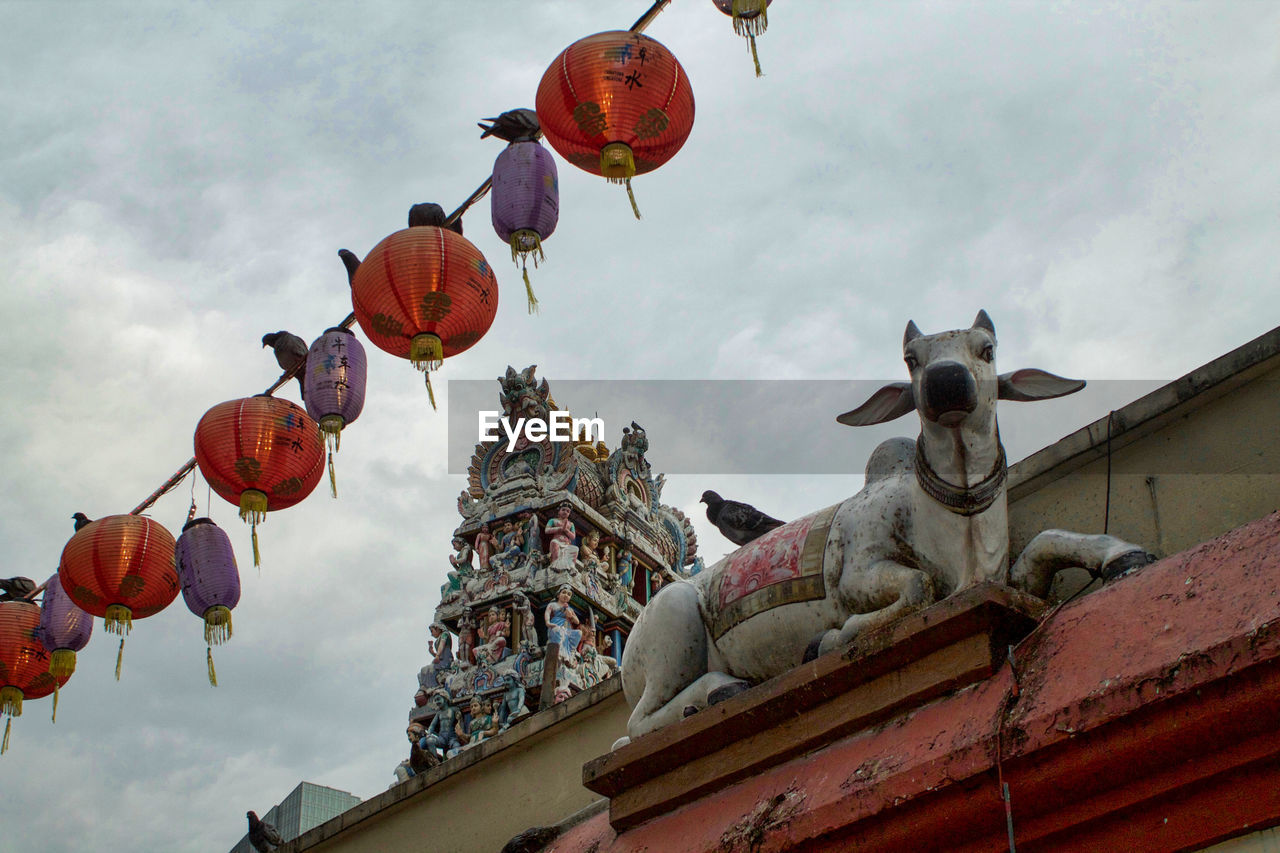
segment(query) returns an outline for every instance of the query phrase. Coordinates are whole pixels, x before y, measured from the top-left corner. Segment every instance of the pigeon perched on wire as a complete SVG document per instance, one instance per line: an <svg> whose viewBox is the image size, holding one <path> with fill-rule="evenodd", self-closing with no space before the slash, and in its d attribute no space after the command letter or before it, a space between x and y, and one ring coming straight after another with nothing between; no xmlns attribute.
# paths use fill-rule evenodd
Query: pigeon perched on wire
<svg viewBox="0 0 1280 853"><path fill-rule="evenodd" d="M83 528L93 522L82 512L76 512L72 517L74 521L74 528L75 532L79 532Z"/></svg>
<svg viewBox="0 0 1280 853"><path fill-rule="evenodd" d="M0 578L0 601L19 601L28 599L37 591L37 585L32 579L20 576L9 578Z"/></svg>
<svg viewBox="0 0 1280 853"><path fill-rule="evenodd" d="M447 215L442 207L436 203L417 203L410 208L408 219L408 227L427 226L447 227L459 235L463 234L461 217L446 226Z"/></svg>
<svg viewBox="0 0 1280 853"><path fill-rule="evenodd" d="M741 546L786 523L762 512L747 504L730 500L724 500L718 493L708 490L703 493L700 501L707 504L707 519L718 528L723 535L735 544Z"/></svg>
<svg viewBox="0 0 1280 853"><path fill-rule="evenodd" d="M261 853L268 853L280 845L284 844L284 840L273 825L259 819L255 812L251 810L246 813L248 820L248 838L252 846Z"/></svg>
<svg viewBox="0 0 1280 853"><path fill-rule="evenodd" d="M263 347L269 346L273 348L276 360L281 369L287 372L292 372L299 383L301 395L305 401L304 368L309 348L303 339L286 331L282 330L277 332L265 334L262 339Z"/></svg>
<svg viewBox="0 0 1280 853"><path fill-rule="evenodd" d="M510 143L537 140L542 136L539 120L535 111L525 108L508 110L497 117L482 119L492 124L477 123L482 130L482 140L492 135Z"/></svg>

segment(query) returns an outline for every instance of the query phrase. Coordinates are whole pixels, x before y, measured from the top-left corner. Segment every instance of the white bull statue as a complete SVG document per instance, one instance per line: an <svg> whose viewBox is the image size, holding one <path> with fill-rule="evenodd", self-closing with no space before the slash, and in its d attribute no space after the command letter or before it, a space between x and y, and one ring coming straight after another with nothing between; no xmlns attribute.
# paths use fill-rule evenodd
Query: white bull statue
<svg viewBox="0 0 1280 853"><path fill-rule="evenodd" d="M926 335L908 322L902 350L912 381L884 386L860 407L837 417L841 424L860 426L887 422L915 410L920 418L920 439L895 438L879 444L867 462L865 488L841 503L786 524L741 547L692 579L664 587L642 612L625 647L622 662L623 689L632 710L627 731L637 738L800 664L804 658L843 646L861 633L894 620L982 581L1006 582L1043 598L1057 570L1075 565L1106 577L1155 559L1142 548L1110 536L1046 530L1032 540L1010 570L1008 560L1007 467L996 419L996 399L1027 401L1050 399L1080 390L1085 384L1029 368L997 376L994 365L995 329L984 310L970 328Z"/></svg>

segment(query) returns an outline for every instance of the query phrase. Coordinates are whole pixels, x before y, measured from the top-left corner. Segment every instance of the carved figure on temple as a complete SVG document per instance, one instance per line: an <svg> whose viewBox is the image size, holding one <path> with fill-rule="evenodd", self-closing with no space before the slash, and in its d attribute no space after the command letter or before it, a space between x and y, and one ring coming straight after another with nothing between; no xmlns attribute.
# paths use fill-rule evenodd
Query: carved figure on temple
<svg viewBox="0 0 1280 853"><path fill-rule="evenodd" d="M510 634L510 622L506 612L495 606L490 608L485 615L483 624L479 629L480 634L485 642L474 650L478 661L482 653L490 663L496 663L502 660L507 654Z"/></svg>
<svg viewBox="0 0 1280 853"><path fill-rule="evenodd" d="M500 731L504 731L516 720L529 713L525 704L526 698L526 692L525 688L516 677L508 673L502 676L502 684L504 691L498 706L498 718Z"/></svg>
<svg viewBox="0 0 1280 853"><path fill-rule="evenodd" d="M572 592L568 585L563 585L558 591L556 599L548 604L544 614L548 632L548 642L555 642L559 644L562 658L574 653L582 639L581 622L570 603Z"/></svg>
<svg viewBox="0 0 1280 853"><path fill-rule="evenodd" d="M558 569L572 569L577 550L573 543L576 536L575 526L570 518L570 505L564 502L559 508L555 518L548 520L544 531L549 538L548 555L550 567Z"/></svg>
<svg viewBox="0 0 1280 853"><path fill-rule="evenodd" d="M509 572L513 571L516 563L523 554L523 531L508 519L502 525L499 531L494 538L496 545L495 552L490 558L490 564L495 570Z"/></svg>
<svg viewBox="0 0 1280 853"><path fill-rule="evenodd" d="M427 727L425 737L421 743L423 747L435 751L438 758L442 760L449 757L463 745L459 738L457 729L461 721L461 716L457 710L450 705L446 694L441 690L431 697L430 702L436 713Z"/></svg>
<svg viewBox="0 0 1280 853"><path fill-rule="evenodd" d="M513 604L520 628L520 636L519 641L521 646L531 650L539 649L539 643L531 605L527 597L521 592L517 591L514 595Z"/></svg>
<svg viewBox="0 0 1280 853"><path fill-rule="evenodd" d="M467 606L459 617L458 622L458 650L457 659L460 667L465 667L475 663L474 649L478 643L475 618L472 609Z"/></svg>
<svg viewBox="0 0 1280 853"><path fill-rule="evenodd" d="M467 749L474 746L498 733L498 726L494 719L491 705L488 701L477 696L472 699L470 706L470 720L464 731L463 722L460 718L455 728L460 740Z"/></svg>
<svg viewBox="0 0 1280 853"><path fill-rule="evenodd" d="M997 400L1036 401L1078 392L1085 384L1030 368L998 375L994 364L996 337L992 319L982 310L969 328L924 335L913 322L907 325L901 348L911 381L884 386L859 407L836 417L845 426L869 426L914 413L918 440L899 438L883 441L868 458L864 489L838 504L787 523L736 550L686 583L674 585L643 610L624 649L623 690L633 710L627 728L632 739L680 720L691 706L695 711L794 667L810 656L834 650L871 631L981 582L1004 582L1043 597L1058 570L1076 565L1107 578L1155 559L1142 548L1111 536L1050 530L1036 534L1010 568L1006 457L997 424Z"/></svg>
<svg viewBox="0 0 1280 853"><path fill-rule="evenodd" d="M421 687L428 691L436 687L443 686L440 680L444 672L449 670L454 660L452 650L452 636L441 622L434 622L429 628L431 639L429 643L429 648L432 654L432 662L422 669L426 679L420 678Z"/></svg>
<svg viewBox="0 0 1280 853"><path fill-rule="evenodd" d="M611 677L618 671L618 665L612 656L605 653L601 653L597 647L595 621L593 617L592 624L585 629L580 652L584 669L590 673L588 680L593 683ZM605 640L606 650L612 645L612 639L606 636Z"/></svg>
<svg viewBox="0 0 1280 853"><path fill-rule="evenodd" d="M630 549L618 551L616 572L618 578L618 582L622 590L628 593L632 590L634 577L634 559Z"/></svg>
<svg viewBox="0 0 1280 853"><path fill-rule="evenodd" d="M524 538L524 553L529 554L541 552L542 548L540 521L536 512L524 512L519 516Z"/></svg>
<svg viewBox="0 0 1280 853"><path fill-rule="evenodd" d="M496 548L497 543L495 537L491 534L489 525L486 523L481 525L475 541L474 551L478 558L480 572L487 572L490 568L490 559Z"/></svg>
<svg viewBox="0 0 1280 853"><path fill-rule="evenodd" d="M406 734L410 743L410 753L408 761L408 775L412 776L421 774L441 763L441 759L427 742L427 728L417 722L409 724Z"/></svg>
<svg viewBox="0 0 1280 853"><path fill-rule="evenodd" d="M440 588L442 601L447 602L452 601L461 596L466 581L474 577L473 559L474 551L464 538L456 535L451 542L456 553L449 556L449 561L454 570L447 572L448 582Z"/></svg>
<svg viewBox="0 0 1280 853"><path fill-rule="evenodd" d="M654 572L651 574L650 585L650 600L665 585L666 581L664 575L660 572Z"/></svg>
<svg viewBox="0 0 1280 853"><path fill-rule="evenodd" d="M584 535L579 546L576 563L579 568L588 572L604 575L608 575L608 564L598 551L599 547L600 535L598 531L593 529Z"/></svg>

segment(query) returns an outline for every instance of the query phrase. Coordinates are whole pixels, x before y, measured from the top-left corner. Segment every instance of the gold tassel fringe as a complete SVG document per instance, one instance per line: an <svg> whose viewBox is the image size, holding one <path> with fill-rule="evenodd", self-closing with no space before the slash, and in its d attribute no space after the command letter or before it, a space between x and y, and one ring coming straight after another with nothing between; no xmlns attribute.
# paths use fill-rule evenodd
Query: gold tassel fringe
<svg viewBox="0 0 1280 853"><path fill-rule="evenodd" d="M119 647L115 671L115 678L118 682L120 680L122 665L123 647L124 649L125 640L122 636Z"/></svg>
<svg viewBox="0 0 1280 853"><path fill-rule="evenodd" d="M440 337L432 333L421 333L412 337L409 357L410 361L418 369L424 372L441 368L443 361L443 343Z"/></svg>
<svg viewBox="0 0 1280 853"><path fill-rule="evenodd" d="M130 632L132 623L131 612L130 608L124 605L115 604L107 606L104 617L104 627L107 632L124 636Z"/></svg>
<svg viewBox="0 0 1280 853"><path fill-rule="evenodd" d="M59 696L60 684L55 678L55 688L53 696L51 722L56 723L56 715Z"/></svg>
<svg viewBox="0 0 1280 853"><path fill-rule="evenodd" d="M425 385L429 395L429 399L433 410L437 410L436 400L435 399L433 390L430 379L430 372L424 374Z"/></svg>
<svg viewBox="0 0 1280 853"><path fill-rule="evenodd" d="M246 489L241 493L239 501L239 518L243 521L247 521L254 524L265 519L265 515L268 510L268 496L263 492L256 489Z"/></svg>
<svg viewBox="0 0 1280 853"><path fill-rule="evenodd" d="M0 755L4 754L7 750L9 743L12 718L7 719L2 743L0 743Z"/></svg>
<svg viewBox="0 0 1280 853"><path fill-rule="evenodd" d="M755 76L759 78L763 76L762 71L758 57L755 38L755 35L749 35L750 52L753 60L755 71Z"/></svg>
<svg viewBox="0 0 1280 853"><path fill-rule="evenodd" d="M0 687L0 713L10 716L21 716L22 712L23 692L18 687L8 686Z"/></svg>
<svg viewBox="0 0 1280 853"><path fill-rule="evenodd" d="M211 647L207 647L207 665L209 681L212 686L217 687L217 679L213 661Z"/></svg>
<svg viewBox="0 0 1280 853"><path fill-rule="evenodd" d="M620 183L636 175L636 169L632 149L624 143L614 142L606 145L601 149L600 168L602 174L609 182Z"/></svg>
<svg viewBox="0 0 1280 853"><path fill-rule="evenodd" d="M216 605L207 609L203 616L205 623L204 637L208 645L219 645L228 641L232 635L232 615L228 606Z"/></svg>
<svg viewBox="0 0 1280 853"><path fill-rule="evenodd" d="M333 461L333 452L330 450L327 457L328 462L327 463L329 479L331 490L331 497L335 499L338 497L336 487L336 482L335 471Z"/></svg>
<svg viewBox="0 0 1280 853"><path fill-rule="evenodd" d="M731 12L735 33L744 36L751 36L763 34L766 30L768 25L767 12L768 0L733 0ZM751 17L744 17L747 13L759 12Z"/></svg>
<svg viewBox="0 0 1280 853"><path fill-rule="evenodd" d="M342 415L330 414L320 418L319 425L321 436L330 450L335 451L339 450L341 433L345 425Z"/></svg>
<svg viewBox="0 0 1280 853"><path fill-rule="evenodd" d="M73 674L76 668L76 652L71 649L55 649L51 655L49 671L55 678L66 678Z"/></svg>
<svg viewBox="0 0 1280 853"><path fill-rule="evenodd" d="M257 522L256 519L251 524L251 539L254 567L258 568L260 577L260 557L258 537L256 531Z"/></svg>

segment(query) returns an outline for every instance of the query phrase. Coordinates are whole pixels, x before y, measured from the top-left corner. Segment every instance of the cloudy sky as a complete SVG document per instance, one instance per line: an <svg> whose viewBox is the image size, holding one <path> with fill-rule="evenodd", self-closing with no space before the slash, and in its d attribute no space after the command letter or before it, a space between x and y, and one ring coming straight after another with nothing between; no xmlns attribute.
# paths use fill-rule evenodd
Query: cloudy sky
<svg viewBox="0 0 1280 853"><path fill-rule="evenodd" d="M1017 403L1001 417L1015 459L1133 398L1105 399L1106 380L1171 380L1276 325L1280 110L1275 3L776 2L758 49L766 77L755 79L745 44L708 0L676 0L649 29L686 67L698 112L688 144L668 165L633 182L643 221L634 220L623 191L560 161L562 219L532 280L544 310L528 317L518 273L489 225L486 199L465 220L467 234L496 267L504 295L489 336L443 369L441 379L485 380L534 362L549 380L898 380L902 329L910 317L928 332L968 324L981 307L996 321L1004 369L1031 365L1093 381L1096 387L1017 429ZM191 456L194 425L211 405L265 389L279 373L260 335L284 327L310 340L351 310L338 247L364 254L422 200L454 208L487 176L501 143L479 139L476 120L532 103L542 71L574 39L631 25L647 2L6 2L0 2L0 239L8 356L0 424L0 574L45 578L55 569L76 510L96 517L129 511ZM115 641L97 628L51 724L49 699L28 703L1 761L0 848L17 851L225 851L243 834L246 809L267 810L303 779L371 797L391 782L445 562L463 477L447 474L447 403L433 413L410 365L371 348L369 399L337 456L339 501L323 491L261 525L262 571L252 568L247 527L197 479L159 502L150 514L177 534L192 498L233 536L244 576L233 641L216 651L220 687L207 685L201 624L181 603L136 624L114 682ZM729 416L661 409L640 393L626 417L649 422L654 470L664 470L664 448L718 448L807 441L858 398L810 414L765 401ZM701 491L711 487L791 518L854 492L858 476L720 474L713 470L670 477L664 499L695 516ZM704 555L718 558L728 544L698 522ZM604 407L576 397L559 401L579 413Z"/></svg>

